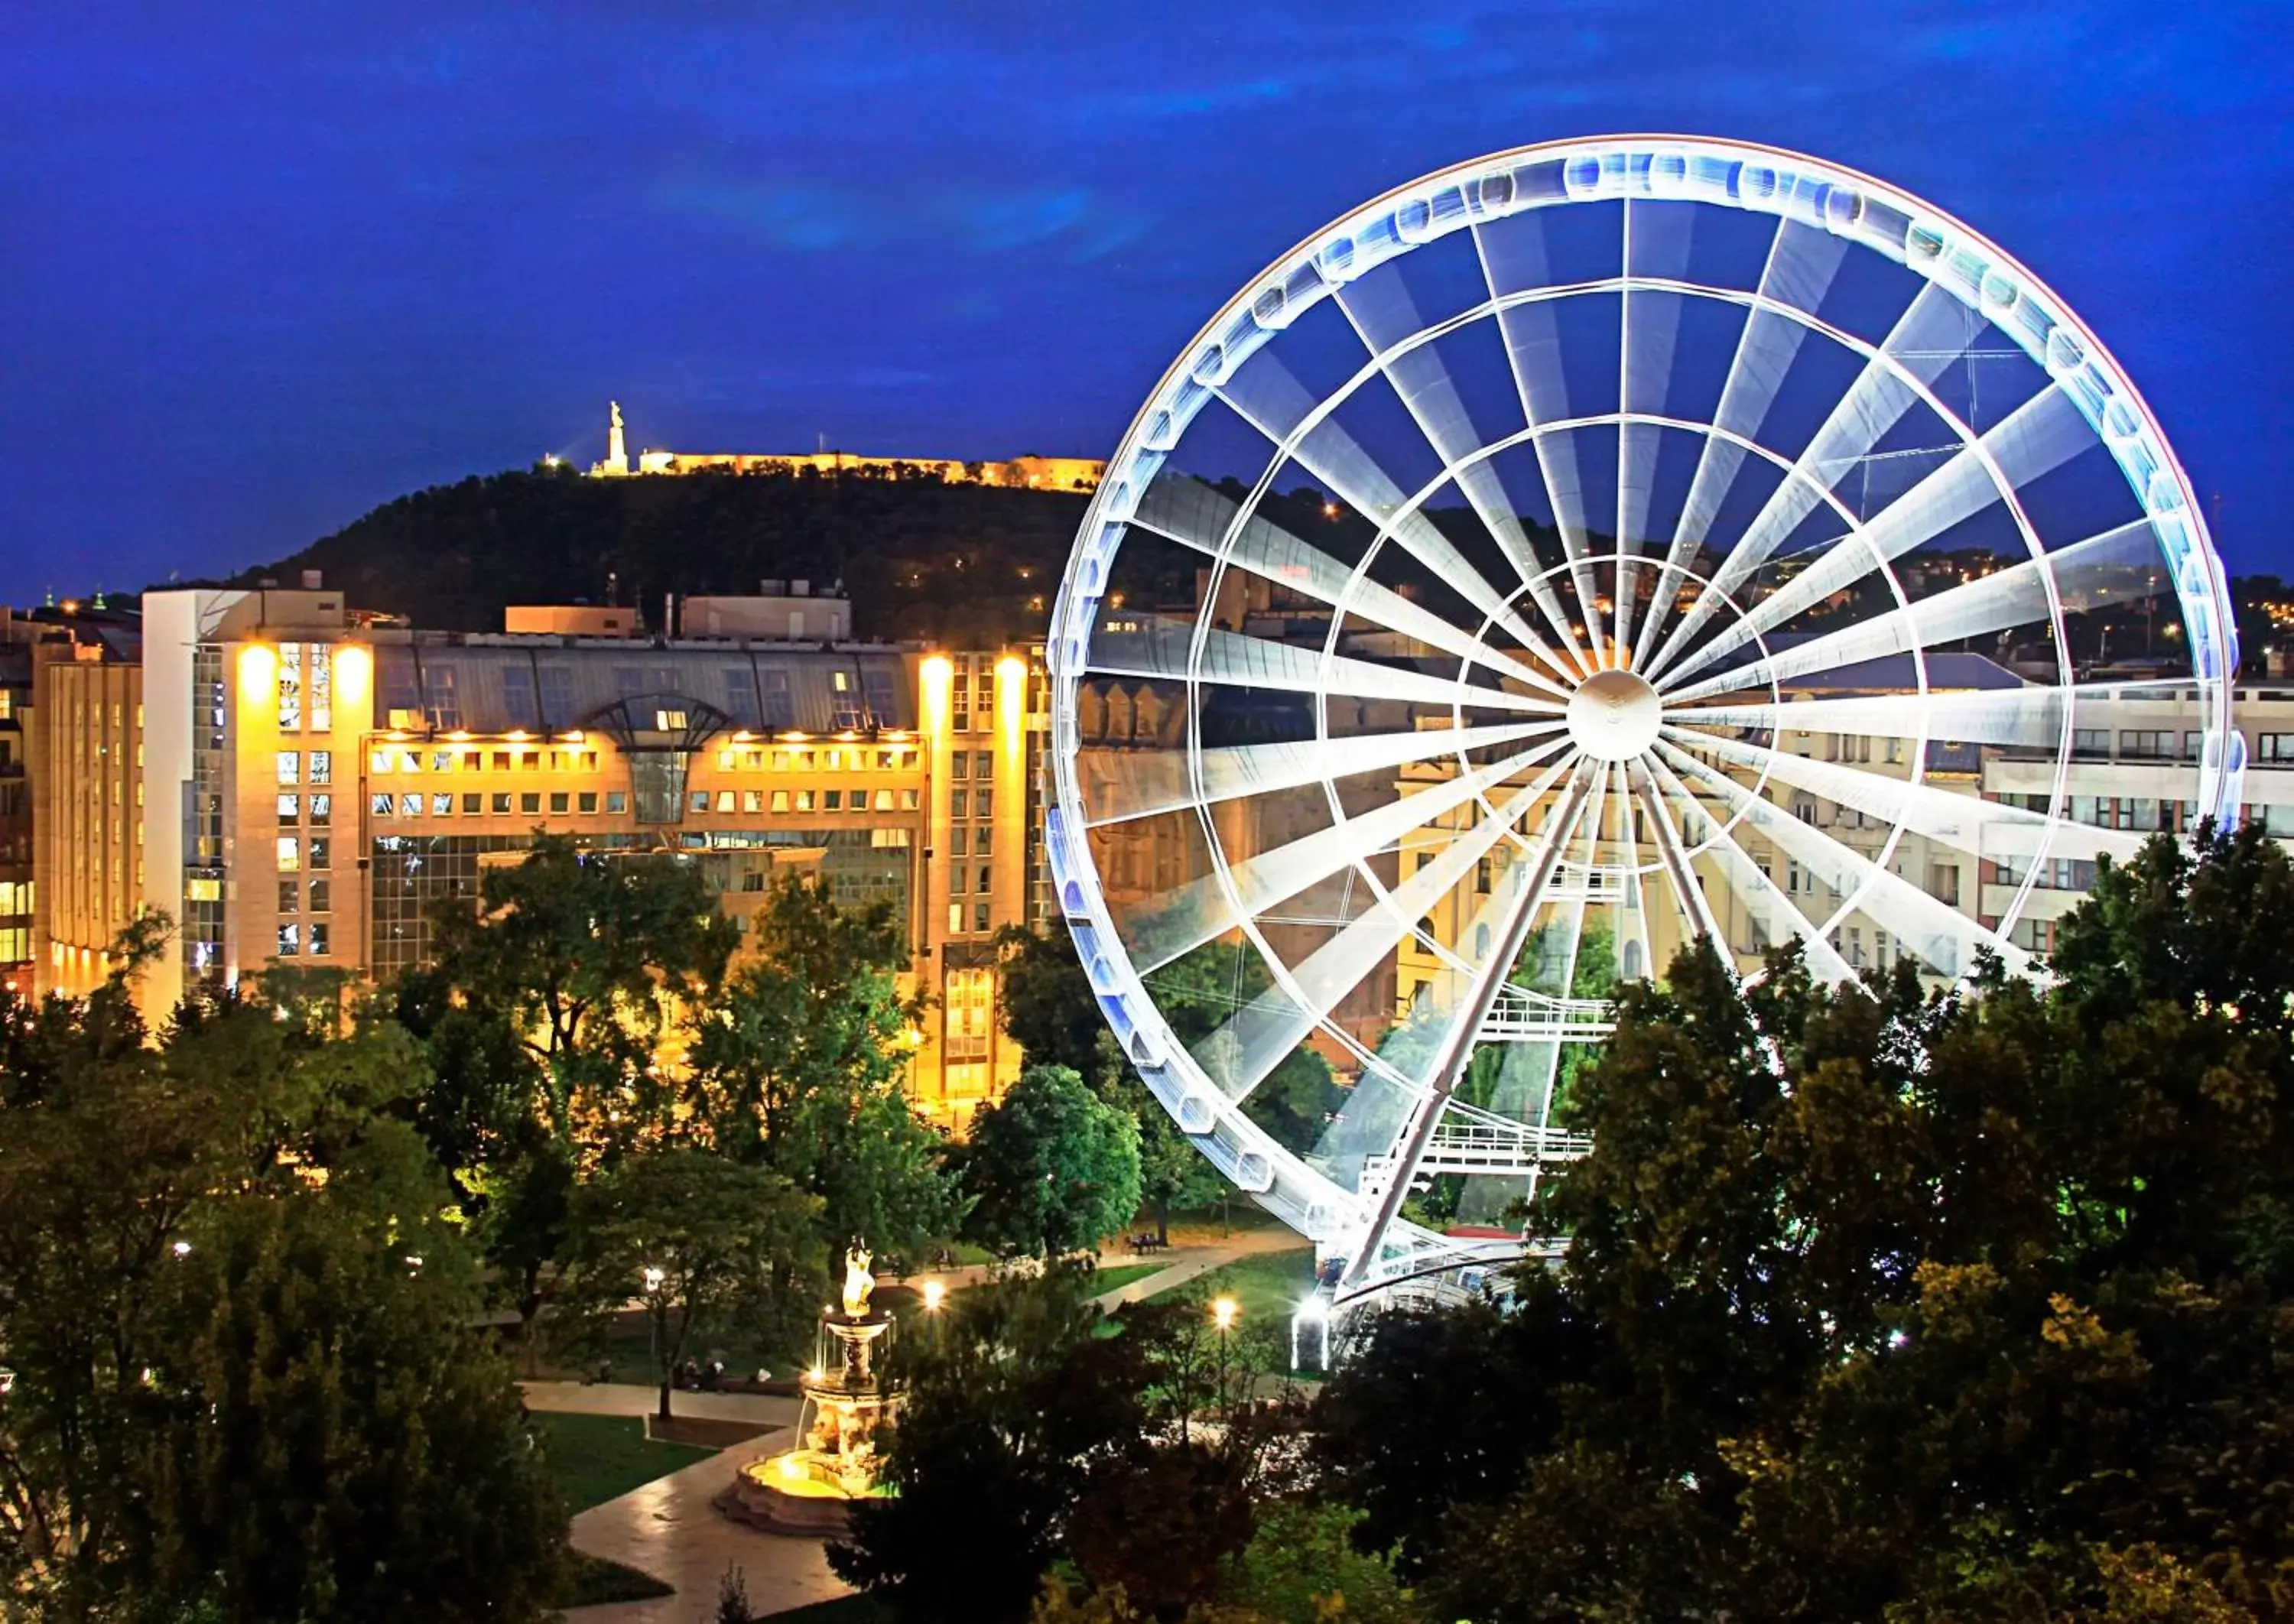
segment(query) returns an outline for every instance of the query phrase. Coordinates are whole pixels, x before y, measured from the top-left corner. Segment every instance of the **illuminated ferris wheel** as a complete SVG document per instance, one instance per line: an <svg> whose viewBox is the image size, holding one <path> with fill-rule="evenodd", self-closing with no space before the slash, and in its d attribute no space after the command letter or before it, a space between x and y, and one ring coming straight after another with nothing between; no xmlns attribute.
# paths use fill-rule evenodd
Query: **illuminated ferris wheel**
<svg viewBox="0 0 2294 1624"><path fill-rule="evenodd" d="M1584 1148L1555 1123L1576 1050L1607 1031L1606 992L1703 935L1750 974L1765 947L1798 937L1816 974L1835 980L1902 960L1950 979L1985 949L2026 969L2100 854L2126 857L2153 830L2234 811L2241 757L2228 714L2237 654L2225 582L2179 463L2119 367L2057 296L1977 232L1884 183L1798 155L1707 138L1618 137L1526 147L1441 171L1365 205L1286 253L1218 311L1162 378L1111 459L1070 562L1051 629L1056 805L1046 836L1062 905L1113 1031L1176 1123L1227 1176L1331 1258L1338 1304L1521 1250L1503 1215L1542 1172ZM1306 1049L1346 1084L1304 1124L1270 1100ZM2093 744L2125 734L2150 741L2136 775L2097 780Z"/></svg>

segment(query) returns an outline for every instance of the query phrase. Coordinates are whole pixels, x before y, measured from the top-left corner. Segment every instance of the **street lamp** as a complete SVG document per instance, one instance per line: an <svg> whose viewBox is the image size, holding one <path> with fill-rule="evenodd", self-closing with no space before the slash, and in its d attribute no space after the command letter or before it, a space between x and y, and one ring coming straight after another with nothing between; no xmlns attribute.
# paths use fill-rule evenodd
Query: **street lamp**
<svg viewBox="0 0 2294 1624"><path fill-rule="evenodd" d="M937 1280L929 1280L923 1286L923 1303L926 1313L937 1313L943 1305L946 1295L946 1287L943 1282Z"/></svg>
<svg viewBox="0 0 2294 1624"><path fill-rule="evenodd" d="M659 1391L659 1418L664 1422L671 1418L671 1374L663 1365L660 1343L660 1294L665 1280L665 1270L656 1266L647 1266L641 1272L647 1295L650 1359L655 1368Z"/></svg>
<svg viewBox="0 0 2294 1624"><path fill-rule="evenodd" d="M1213 1319L1219 1335L1219 1377L1218 1384L1219 1403L1223 1409L1227 1403L1226 1382L1229 1334L1239 1314L1239 1305L1233 1297L1223 1296L1215 1300L1212 1305Z"/></svg>

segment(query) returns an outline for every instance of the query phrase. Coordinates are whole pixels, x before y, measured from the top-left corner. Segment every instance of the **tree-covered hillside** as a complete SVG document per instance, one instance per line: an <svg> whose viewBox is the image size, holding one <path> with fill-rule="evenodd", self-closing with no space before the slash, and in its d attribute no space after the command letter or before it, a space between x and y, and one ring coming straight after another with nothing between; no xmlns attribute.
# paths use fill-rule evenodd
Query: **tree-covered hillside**
<svg viewBox="0 0 2294 1624"><path fill-rule="evenodd" d="M856 635L872 638L934 637L958 645L988 645L1039 633L1086 499L1071 493L874 478L711 475L601 480L558 467L476 476L401 497L287 558L247 571L241 583L317 568L357 606L405 614L419 626L499 631L505 605L605 600L609 577L656 622L663 593L753 593L762 579L807 579L818 589L842 579L853 597Z"/></svg>

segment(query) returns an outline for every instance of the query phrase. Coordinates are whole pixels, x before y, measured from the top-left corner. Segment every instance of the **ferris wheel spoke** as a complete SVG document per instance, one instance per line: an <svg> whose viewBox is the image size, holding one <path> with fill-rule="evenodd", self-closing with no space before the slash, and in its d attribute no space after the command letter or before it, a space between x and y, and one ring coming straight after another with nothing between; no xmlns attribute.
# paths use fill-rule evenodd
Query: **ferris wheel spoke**
<svg viewBox="0 0 2294 1624"><path fill-rule="evenodd" d="M2065 611L2088 610L2148 599L2157 589L2138 570L2160 557L2155 529L2146 518L2130 523L2038 558L2030 558L1925 598L1894 607L1861 623L1765 654L1749 663L1667 691L1669 701L1680 702L1924 648L1933 648L2010 629L2046 623L2051 616L2050 583L2055 584Z"/></svg>
<svg viewBox="0 0 2294 1624"><path fill-rule="evenodd" d="M1091 651L1090 670L1109 675L1180 681L1195 680L1241 688L1330 694L1437 707L1558 715L1566 705L1566 694L1549 683L1537 696L1471 685L1416 670L1338 655L1325 657L1320 649L1220 630L1204 631L1200 658L1193 652L1197 622L1175 617L1143 615L1120 621L1120 629L1102 629Z"/></svg>
<svg viewBox="0 0 2294 1624"><path fill-rule="evenodd" d="M1737 592L1913 407L1967 342L1965 308L1932 283L1916 295L1795 461L1792 475L1777 486L1714 572L1708 597L1718 602ZM1651 671L1665 670L1712 611L1699 605L1659 650Z"/></svg>
<svg viewBox="0 0 2294 1624"><path fill-rule="evenodd" d="M1351 566L1257 516L1237 525L1239 507L1207 485L1184 476L1163 475L1151 484L1130 523L1145 531L1354 615L1425 645L1508 675L1534 688L1558 693L1552 678L1383 586L1359 576Z"/></svg>
<svg viewBox="0 0 2294 1624"><path fill-rule="evenodd" d="M1544 570L1494 469L1476 456L1485 443L1435 345L1412 342L1427 328L1400 280L1378 278L1341 287L1335 299L1369 354L1443 464L1443 476L1453 482L1525 585L1535 586Z"/></svg>
<svg viewBox="0 0 2294 1624"><path fill-rule="evenodd" d="M1501 900L1495 892L1485 911L1499 916L1492 950L1476 970L1451 1013L1448 1027L1429 1064L1421 1091L1411 1104L1393 1166L1364 1234L1344 1271L1346 1283L1357 1281L1378 1262L1449 1100L1471 1058L1479 1034L1523 949L1540 903L1552 879L1570 828L1602 775L1577 773L1533 861L1515 866L1517 894Z"/></svg>
<svg viewBox="0 0 2294 1624"><path fill-rule="evenodd" d="M1653 766L1662 765L1646 762L1635 767L1636 787L1652 841L1660 856L1688 939L1701 936L1710 939L1725 959L1729 946L1696 873L1687 844L1664 802ZM1648 968L1652 975L1656 970L1652 958Z"/></svg>
<svg viewBox="0 0 2294 1624"><path fill-rule="evenodd" d="M1674 723L1689 727L1724 727L1909 741L1924 735L1934 741L2053 750L2061 743L2067 706L2084 719L2100 711L2106 720L2120 704L2174 699L2190 687L2189 678L2169 678L2068 689L2049 686L1993 690L1957 690L1927 694L1900 693L1831 699L1704 706L1672 713Z"/></svg>
<svg viewBox="0 0 2294 1624"><path fill-rule="evenodd" d="M1807 872L1912 949L1937 971L1956 977L1972 971L1978 950L1995 952L2016 974L2030 972L2031 954L1822 831L1756 797L1724 774L1662 740L1656 748L1682 773L1711 786L1752 827Z"/></svg>
<svg viewBox="0 0 2294 1624"><path fill-rule="evenodd" d="M1836 763L1821 761L1762 745L1668 727L1664 735L1676 744L1691 746L1753 770L1765 770L1772 780L1872 818L1883 828L1899 824L1915 833L1973 857L1988 857L2016 847L2029 852L2059 825L2046 815L1973 795L1957 793ZM2095 849L2129 857L2141 846L2141 838L2129 832L2094 829Z"/></svg>
<svg viewBox="0 0 2294 1624"><path fill-rule="evenodd" d="M2063 463L2093 442L2083 416L2062 389L2051 385L1975 442L1964 447L1851 537L1842 538L1798 574L1671 670L1671 680L1677 681L1854 585L1871 572L1932 540Z"/></svg>
<svg viewBox="0 0 2294 1624"><path fill-rule="evenodd" d="M1746 455L1744 444L1755 437L1789 369L1811 330L1808 325L1757 303L1745 311L1712 422L1718 433L1704 436L1683 508L1675 524L1664 562L1675 573L1685 572L1709 536L1720 505ZM1755 292L1761 301L1786 301L1812 311L1819 304L1848 249L1845 240L1781 217L1771 239ZM1667 623L1664 590L1665 577L1642 628L1632 661L1635 670L1650 670L1656 637Z"/></svg>
<svg viewBox="0 0 2294 1624"><path fill-rule="evenodd" d="M1531 808L1568 764L1564 762L1512 796L1496 816L1485 819L1436 852L1426 865L1403 879L1392 891L1294 966L1192 1050L1206 1072L1230 1099L1241 1101L1384 962L1446 894L1470 877L1476 866Z"/></svg>
<svg viewBox="0 0 2294 1624"><path fill-rule="evenodd" d="M1275 446L1278 458L1289 457L1346 503L1371 520L1452 588L1526 646L1542 643L1494 588L1422 512L1409 504L1403 491L1336 418L1319 411L1322 404L1275 359L1265 351L1216 391L1220 398Z"/></svg>
<svg viewBox="0 0 2294 1624"><path fill-rule="evenodd" d="M1440 782L1231 865L1228 877L1232 893L1216 873L1200 875L1173 892L1165 904L1135 922L1134 961L1143 973L1157 969L1242 922L1390 848L1407 834L1467 805L1568 746L1566 739L1553 739L1475 770Z"/></svg>
<svg viewBox="0 0 2294 1624"><path fill-rule="evenodd" d="M1521 223L1524 276L1501 277L1481 226L1472 228L1473 240L1526 426L1531 429L1573 416L1561 358L1561 339L1554 303L1510 297L1551 283L1542 222L1532 216ZM1536 434L1531 443L1588 635L1597 639L1596 594L1593 588L1581 477L1574 445L1566 436ZM1587 655L1589 673L1597 664Z"/></svg>
<svg viewBox="0 0 2294 1624"><path fill-rule="evenodd" d="M1796 904L1774 881L1768 868L1743 848L1728 819L1712 819L1715 833L1702 849L1720 868L1739 905L1744 907L1758 948L1777 944L1783 937L1771 934L1771 919L1784 933L1799 935L1812 973L1827 981L1853 980L1854 972L1826 938L1812 929L1794 930L1788 922L1806 923ZM1704 816L1704 811L1679 774L1662 758L1653 754L1647 760L1654 777L1685 808ZM1730 954L1729 942L1715 922L1712 939L1725 959ZM1760 803L1747 797L1730 808Z"/></svg>
<svg viewBox="0 0 2294 1624"><path fill-rule="evenodd" d="M1501 747L1560 732L1562 723L1509 724L1462 729L1445 728L1208 748L1194 758L1194 772L1185 750L1119 753L1093 785L1091 827L1334 779L1485 747Z"/></svg>

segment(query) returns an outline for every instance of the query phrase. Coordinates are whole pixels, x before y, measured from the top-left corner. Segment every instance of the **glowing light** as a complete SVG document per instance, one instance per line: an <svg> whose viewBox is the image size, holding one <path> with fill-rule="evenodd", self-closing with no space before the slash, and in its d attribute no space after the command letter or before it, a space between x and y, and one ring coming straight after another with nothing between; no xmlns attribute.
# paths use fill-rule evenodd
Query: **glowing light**
<svg viewBox="0 0 2294 1624"><path fill-rule="evenodd" d="M793 1453L788 1453L777 1458L777 1471L782 1478L791 1481L801 1481L804 1475L802 1465Z"/></svg>
<svg viewBox="0 0 2294 1624"><path fill-rule="evenodd" d="M648 1266L643 1270L644 1288L649 1295L658 1293L665 1279L665 1271L659 1267Z"/></svg>
<svg viewBox="0 0 2294 1624"><path fill-rule="evenodd" d="M526 742L533 736L525 729L513 729L506 735L507 739L512 742Z"/></svg>
<svg viewBox="0 0 2294 1624"><path fill-rule="evenodd" d="M174 1242L171 1249L174 1255L178 1258L187 1257L192 1251L191 1244L186 1241L180 1240Z"/></svg>
<svg viewBox="0 0 2294 1624"><path fill-rule="evenodd" d="M824 1379L824 1372L821 1367L816 1365L807 1371L807 1380L811 1382L818 1383Z"/></svg>
<svg viewBox="0 0 2294 1624"><path fill-rule="evenodd" d="M460 743L467 742L470 735L467 730L456 729L450 732L447 736L450 742Z"/></svg>
<svg viewBox="0 0 2294 1624"><path fill-rule="evenodd" d="M582 730L574 729L563 733L558 735L561 742L577 744L583 743L586 736Z"/></svg>
<svg viewBox="0 0 2294 1624"><path fill-rule="evenodd" d="M937 1280L925 1281L923 1290L923 1303L926 1312L936 1312L942 1307L946 1295L946 1287L943 1282Z"/></svg>
<svg viewBox="0 0 2294 1624"><path fill-rule="evenodd" d="M1212 1305L1213 1316L1217 1328L1223 1334L1230 1330L1239 1315L1239 1304L1234 1298L1223 1296L1216 1300Z"/></svg>
<svg viewBox="0 0 2294 1624"><path fill-rule="evenodd" d="M333 678L336 702L346 710L353 710L364 704L370 695L372 665L370 651L360 645L342 645L335 652L333 657Z"/></svg>
<svg viewBox="0 0 2294 1624"><path fill-rule="evenodd" d="M269 707L273 702L277 659L275 651L268 645L252 644L242 648L239 660L239 678L241 702Z"/></svg>
<svg viewBox="0 0 2294 1624"><path fill-rule="evenodd" d="M921 666L923 728L927 735L936 735L946 732L949 716L954 670L953 662L944 654L932 654L924 660Z"/></svg>

